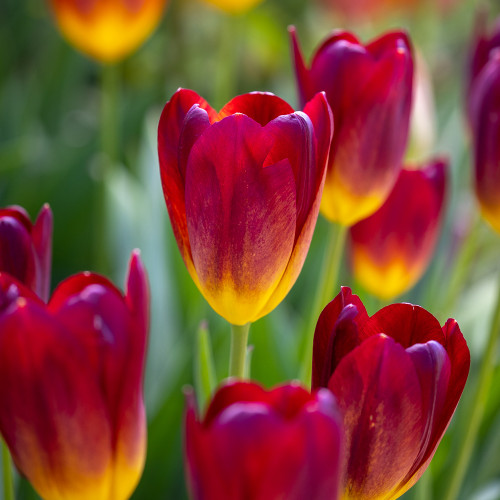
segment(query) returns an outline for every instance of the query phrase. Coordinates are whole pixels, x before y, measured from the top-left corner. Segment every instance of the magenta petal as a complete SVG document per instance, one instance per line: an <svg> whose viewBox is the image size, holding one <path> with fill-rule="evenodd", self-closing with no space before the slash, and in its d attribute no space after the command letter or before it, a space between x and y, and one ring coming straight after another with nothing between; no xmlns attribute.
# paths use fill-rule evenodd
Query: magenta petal
<svg viewBox="0 0 500 500"><path fill-rule="evenodd" d="M390 493L404 478L414 463L419 451L424 424L421 414L422 398L419 379L412 363L404 348L385 335L376 335L366 340L342 359L329 382L329 388L336 396L343 415L346 434L346 462L347 472L345 494L353 498L390 498Z"/></svg>
<svg viewBox="0 0 500 500"><path fill-rule="evenodd" d="M51 275L52 249L53 216L49 205L45 204L42 208L33 227L32 232L33 245L37 256L38 281L36 293L46 302L49 300Z"/></svg>

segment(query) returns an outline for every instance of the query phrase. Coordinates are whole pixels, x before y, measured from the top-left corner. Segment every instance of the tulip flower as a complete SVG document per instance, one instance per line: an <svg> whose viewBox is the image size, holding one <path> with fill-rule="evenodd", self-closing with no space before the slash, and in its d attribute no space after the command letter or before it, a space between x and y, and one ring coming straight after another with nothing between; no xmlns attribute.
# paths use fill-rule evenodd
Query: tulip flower
<svg viewBox="0 0 500 500"><path fill-rule="evenodd" d="M500 18L497 22L490 35L487 30L487 20L482 14L477 17L474 37L468 63L467 80L467 103L469 118L471 120L472 93L473 87L475 82L482 71L494 54L500 50Z"/></svg>
<svg viewBox="0 0 500 500"><path fill-rule="evenodd" d="M88 273L76 274L59 284L47 306L18 281L3 272L0 276L0 429L17 467L45 500L124 500L130 497L141 475L145 459L146 441L146 422L142 391L142 383L148 325L148 280L137 252L131 259L125 296L104 277Z"/></svg>
<svg viewBox="0 0 500 500"><path fill-rule="evenodd" d="M232 381L218 390L208 408L205 416L201 421L196 414L193 395L188 395L188 405L185 420L185 459L188 484L193 500L282 500L302 500L308 498L319 500L337 500L342 474L340 466L343 447L343 431L334 396L324 388L312 394L296 384L288 384L267 391L254 383Z"/></svg>
<svg viewBox="0 0 500 500"><path fill-rule="evenodd" d="M313 58L310 68L306 67L296 37L295 29L291 28L294 61L301 106L318 91L325 91L335 119L336 127L332 142L321 208L323 215L331 221L349 226L370 215L380 207L389 194L397 178L407 144L412 96L413 67L412 48L405 32L390 32L366 45L361 44L353 34L342 31L334 31L320 46Z"/></svg>
<svg viewBox="0 0 500 500"><path fill-rule="evenodd" d="M218 114L194 91L179 89L166 105L161 116L158 131L158 147L163 191L177 243L191 277L214 310L234 325L244 325L265 315L277 306L296 281L307 253L318 214L332 129L332 116L324 95L319 93L306 106L303 112L295 112L286 102L269 93L252 93L233 98Z"/></svg>
<svg viewBox="0 0 500 500"><path fill-rule="evenodd" d="M425 271L434 253L441 226L443 212L446 180L447 161L439 159L432 161L420 170L402 170L393 190L382 207L374 214L353 226L350 231L350 256L355 277L369 292L383 299L390 299L409 289L418 281Z"/></svg>
<svg viewBox="0 0 500 500"><path fill-rule="evenodd" d="M423 308L410 304L392 304L369 317L360 299L344 286L340 293L323 311L318 321L314 341L312 389L327 387L335 394L344 419L347 452L345 456L346 478L344 489L345 498L390 500L398 498L418 480L430 462L454 412L466 382L470 363L469 350L456 321L450 318L442 328L434 317Z"/></svg>
<svg viewBox="0 0 500 500"><path fill-rule="evenodd" d="M72 45L87 55L99 61L107 63L117 62L133 52L149 37L161 19L167 0L49 0L58 25L62 33Z"/></svg>
<svg viewBox="0 0 500 500"><path fill-rule="evenodd" d="M206 3L213 5L222 10L228 13L233 14L239 14L247 11L251 9L262 2L264 0L205 0Z"/></svg>
<svg viewBox="0 0 500 500"><path fill-rule="evenodd" d="M0 209L0 272L8 273L14 277L46 301L49 295L51 267L52 237L53 222L51 209L48 205L44 205L33 225L28 215L22 207L14 206Z"/></svg>

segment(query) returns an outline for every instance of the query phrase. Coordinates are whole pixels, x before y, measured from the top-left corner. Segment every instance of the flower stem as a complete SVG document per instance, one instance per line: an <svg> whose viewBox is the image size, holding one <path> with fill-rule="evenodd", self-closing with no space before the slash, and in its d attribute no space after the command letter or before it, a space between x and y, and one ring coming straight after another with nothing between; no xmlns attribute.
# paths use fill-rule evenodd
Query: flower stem
<svg viewBox="0 0 500 500"><path fill-rule="evenodd" d="M473 393L473 401L469 404L470 412L467 421L467 427L460 443L460 447L456 461L454 462L448 483L448 489L444 498L446 500L454 500L459 496L460 489L466 474L469 463L472 457L476 440L487 403L492 381L495 365L495 357L500 331L500 274L497 293L497 299L492 318L488 341L485 351L481 359L481 367L476 389Z"/></svg>
<svg viewBox="0 0 500 500"><path fill-rule="evenodd" d="M231 345L230 350L229 373L230 377L245 378L245 365L247 354L247 347L250 323L241 326L239 325L231 325Z"/></svg>
<svg viewBox="0 0 500 500"><path fill-rule="evenodd" d="M329 227L327 247L324 256L321 271L319 285L317 289L314 302L311 308L311 313L306 326L304 354L299 378L303 384L309 385L311 380L313 343L315 327L321 312L328 302L332 300L334 296L334 289L337 284L340 266L342 258L348 227L330 223Z"/></svg>
<svg viewBox="0 0 500 500"><path fill-rule="evenodd" d="M10 454L7 446L5 442L1 439L2 453L2 458L3 480L3 490L4 500L15 500L14 491L13 476L12 471Z"/></svg>

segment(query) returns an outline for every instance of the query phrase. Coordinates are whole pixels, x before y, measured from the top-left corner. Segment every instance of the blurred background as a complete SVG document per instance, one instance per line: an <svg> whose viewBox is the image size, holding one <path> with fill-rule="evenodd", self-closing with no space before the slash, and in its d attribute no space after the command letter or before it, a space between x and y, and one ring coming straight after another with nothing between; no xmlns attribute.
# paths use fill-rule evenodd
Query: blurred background
<svg viewBox="0 0 500 500"><path fill-rule="evenodd" d="M408 157L417 162L438 153L451 157L451 181L445 223L432 265L417 286L397 300L418 303L431 311L443 325L448 316L457 319L472 351L473 364L469 383L454 419L426 476L427 489L410 489L404 499L439 498L461 430L463 415L485 344L500 266L498 237L479 217L471 187L469 138L464 116L465 69L477 8L486 9L491 22L500 12L500 4L493 0L480 4L467 0L413 1L267 0L237 16L199 0L171 0L157 30L140 49L113 67L115 166L103 177L102 132L103 66L70 47L58 30L48 3L38 0L0 0L0 206L15 204L25 206L33 219L45 201L54 211L53 272L52 287L69 275L86 269L104 272L122 287L131 249L140 248L149 274L152 293L152 320L145 388L149 427L149 444L145 471L133 499L187 499L183 476L182 439L183 386L194 382L193 367L197 328L203 319L208 322L218 380L228 374L229 326L209 308L189 277L176 246L162 194L156 148L157 123L164 104L178 87L192 88L218 109L235 95L255 90L271 91L298 107L287 28L295 24L306 58L333 28L353 29L364 42L391 28L406 28L427 67L429 92L414 121ZM299 280L283 303L272 313L251 326L250 343L254 348L250 375L267 387L299 376L304 333L323 255L327 222L320 216L309 254ZM497 368L489 405L462 495L462 499L500 500L500 372ZM352 280L347 257L341 271L341 283L352 287L372 313L385 304L369 295ZM19 478L17 499L38 499L27 482ZM106 219L104 232L95 213L104 198Z"/></svg>

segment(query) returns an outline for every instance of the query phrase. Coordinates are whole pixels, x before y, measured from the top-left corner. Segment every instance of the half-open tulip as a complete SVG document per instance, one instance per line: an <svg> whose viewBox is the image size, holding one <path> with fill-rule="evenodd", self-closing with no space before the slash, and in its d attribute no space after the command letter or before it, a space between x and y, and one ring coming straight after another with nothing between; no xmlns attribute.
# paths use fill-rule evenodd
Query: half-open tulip
<svg viewBox="0 0 500 500"><path fill-rule="evenodd" d="M349 226L368 216L380 207L389 194L397 178L407 143L412 96L413 66L412 50L407 34L397 31L388 33L366 45L362 44L353 34L342 31L334 31L320 46L313 58L310 68L306 67L298 45L295 29L291 28L294 61L301 106L318 91L325 91L335 119L335 132L333 137L321 208L323 215L331 221Z"/></svg>
<svg viewBox="0 0 500 500"><path fill-rule="evenodd" d="M207 3L213 5L226 12L232 14L239 14L247 11L251 9L262 2L264 0L203 0Z"/></svg>
<svg viewBox="0 0 500 500"><path fill-rule="evenodd" d="M336 396L344 417L346 444L344 498L392 500L398 498L418 480L430 462L454 412L466 382L470 363L469 350L456 321L450 318L442 328L434 316L421 307L410 304L392 304L369 317L360 299L344 286L339 295L322 311L316 328L314 342L312 388L328 387Z"/></svg>
<svg viewBox="0 0 500 500"><path fill-rule="evenodd" d="M49 0L59 27L62 33L77 49L99 61L109 63L115 62L125 57L137 49L151 34L161 19L167 0Z"/></svg>
<svg viewBox="0 0 500 500"><path fill-rule="evenodd" d="M477 19L468 63L467 74L467 111L469 114L469 119L471 119L472 92L474 84L481 72L488 63L494 54L500 50L500 18L489 34L487 27L487 18L483 15L479 15Z"/></svg>
<svg viewBox="0 0 500 500"><path fill-rule="evenodd" d="M208 408L204 419L198 419L192 394L188 395L188 406L185 421L185 457L188 484L193 500L281 500L302 500L308 498L319 500L337 500L342 477L343 430L335 399L328 390L322 389L312 394L298 385L288 384L267 391L255 383L243 382L231 382L218 390Z"/></svg>
<svg viewBox="0 0 500 500"><path fill-rule="evenodd" d="M424 273L433 255L440 231L444 205L446 181L447 160L433 160L420 170L401 170L395 186L385 203L377 212L353 226L350 231L350 255L354 276L371 293L383 299L393 298L412 287Z"/></svg>
<svg viewBox="0 0 500 500"><path fill-rule="evenodd" d="M468 102L468 112L473 144L475 189L483 217L487 220L496 231L500 233L500 122L498 118L500 113L500 35L478 44L476 52L477 68L478 72L469 87ZM480 70L481 63L485 63Z"/></svg>
<svg viewBox="0 0 500 500"><path fill-rule="evenodd" d="M48 300L50 284L53 222L51 209L48 205L44 205L41 210L34 225L30 220L29 216L23 208L18 206L12 206L0 209L0 272L6 272L20 281L44 300Z"/></svg>
<svg viewBox="0 0 500 500"><path fill-rule="evenodd" d="M179 89L166 105L161 116L158 131L158 146L162 184L167 206L177 243L188 270L201 292L216 312L235 325L243 325L264 316L278 305L295 282L304 262L318 215L332 130L332 116L324 94L317 94L305 107L304 112L295 112L286 102L271 94L253 93L235 97L218 114L194 91Z"/></svg>
<svg viewBox="0 0 500 500"><path fill-rule="evenodd" d="M124 500L130 497L142 473L146 447L146 424L142 390L142 383L148 325L148 289L146 275L138 254L134 254L131 260L125 297L109 280L97 275L83 272L60 283L47 305L8 274L0 273L0 415L0 430L21 473L26 476L44 500Z"/></svg>

